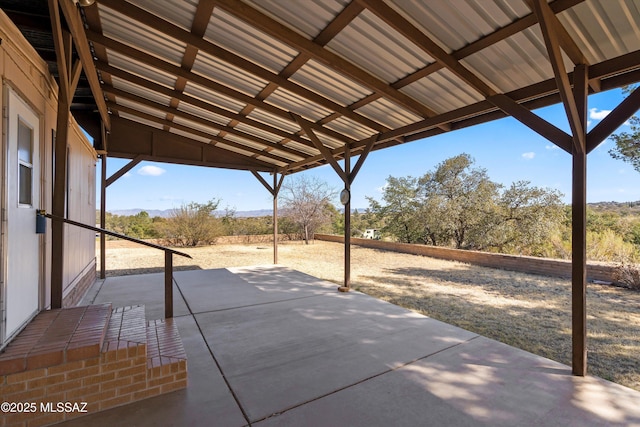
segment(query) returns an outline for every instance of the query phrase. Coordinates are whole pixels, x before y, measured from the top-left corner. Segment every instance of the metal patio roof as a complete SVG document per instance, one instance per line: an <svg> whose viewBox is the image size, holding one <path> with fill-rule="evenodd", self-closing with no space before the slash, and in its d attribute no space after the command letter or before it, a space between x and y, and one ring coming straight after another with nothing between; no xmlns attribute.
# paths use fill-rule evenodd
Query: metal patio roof
<svg viewBox="0 0 640 427"><path fill-rule="evenodd" d="M571 77L575 64L587 64L590 94L640 81L640 0L507 0L440 0L436 1L382 0L98 0L94 5L80 8L100 85L95 99L85 97L89 85L81 83L71 109L97 140L98 149L106 150L109 156L277 172L287 174L328 163L327 157L342 158L347 144L352 156L511 115L523 121L533 120L528 110L562 101L538 17L556 32L562 52L559 66ZM31 1L2 1L0 5L24 31L29 15L18 9ZM572 137L548 124L536 130L570 153ZM99 131L100 112L111 133L104 146Z"/></svg>

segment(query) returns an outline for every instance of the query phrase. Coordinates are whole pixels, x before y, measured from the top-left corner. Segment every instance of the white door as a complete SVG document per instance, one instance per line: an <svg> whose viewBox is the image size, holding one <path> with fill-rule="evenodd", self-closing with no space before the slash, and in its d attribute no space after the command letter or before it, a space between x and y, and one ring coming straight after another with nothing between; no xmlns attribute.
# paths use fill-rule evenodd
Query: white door
<svg viewBox="0 0 640 427"><path fill-rule="evenodd" d="M6 156L5 207L6 219L3 225L6 233L6 247L4 265L6 322L4 335L5 341L13 335L39 311L40 264L39 235L35 233L36 210L40 201L39 118L25 102L6 85L8 94L6 98L8 115Z"/></svg>

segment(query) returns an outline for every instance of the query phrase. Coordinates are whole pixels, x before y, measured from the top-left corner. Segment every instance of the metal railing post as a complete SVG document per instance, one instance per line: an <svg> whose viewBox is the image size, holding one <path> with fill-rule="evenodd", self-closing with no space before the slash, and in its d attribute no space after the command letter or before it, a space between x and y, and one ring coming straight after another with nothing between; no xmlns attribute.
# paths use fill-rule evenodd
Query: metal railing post
<svg viewBox="0 0 640 427"><path fill-rule="evenodd" d="M165 318L173 318L173 274L172 253L169 251L165 251Z"/></svg>

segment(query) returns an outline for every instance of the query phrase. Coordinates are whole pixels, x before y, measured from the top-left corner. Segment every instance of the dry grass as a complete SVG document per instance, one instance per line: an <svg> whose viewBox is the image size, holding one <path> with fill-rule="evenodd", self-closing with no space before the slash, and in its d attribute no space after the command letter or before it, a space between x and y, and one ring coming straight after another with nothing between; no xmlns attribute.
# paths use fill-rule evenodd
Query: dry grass
<svg viewBox="0 0 640 427"><path fill-rule="evenodd" d="M570 280L497 270L455 262L352 246L352 288L446 322L566 364L571 364L571 305ZM640 292L603 285L589 284L587 293L588 315L588 360L590 373L640 391ZM297 242L279 244L279 263L314 276L340 284L343 279L343 248L339 243L322 242L307 245ZM178 269L213 268L273 263L271 244L248 244L244 245L222 245L185 249L194 259L175 257L174 263ZM133 274L162 271L164 259L161 251L133 246L127 242L108 242L107 259L108 275Z"/></svg>

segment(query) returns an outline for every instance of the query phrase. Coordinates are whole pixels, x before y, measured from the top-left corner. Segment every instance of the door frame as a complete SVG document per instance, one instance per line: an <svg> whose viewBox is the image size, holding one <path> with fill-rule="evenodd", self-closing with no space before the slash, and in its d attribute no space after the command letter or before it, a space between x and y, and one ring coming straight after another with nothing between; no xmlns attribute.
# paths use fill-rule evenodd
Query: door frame
<svg viewBox="0 0 640 427"><path fill-rule="evenodd" d="M10 104L11 95L23 103L33 114L38 122L34 124L38 131L38 135L33 142L33 153L39 156L38 164L33 165L32 189L38 188L38 197L33 197L32 204L37 209L45 200L43 181L45 171L43 158L44 116L28 99L8 81L3 79L1 91L2 109L2 139L0 143L0 172L1 176L0 187L0 350L4 347L27 326L42 308L45 299L44 258L46 240L43 235L38 236L37 255L35 266L38 272L38 299L36 311L29 315L24 322L9 335L7 329L7 294L9 230L8 216L9 204L9 192L11 183L9 179L10 158L9 153L9 127L13 108ZM34 234L35 232L35 218L34 220Z"/></svg>

